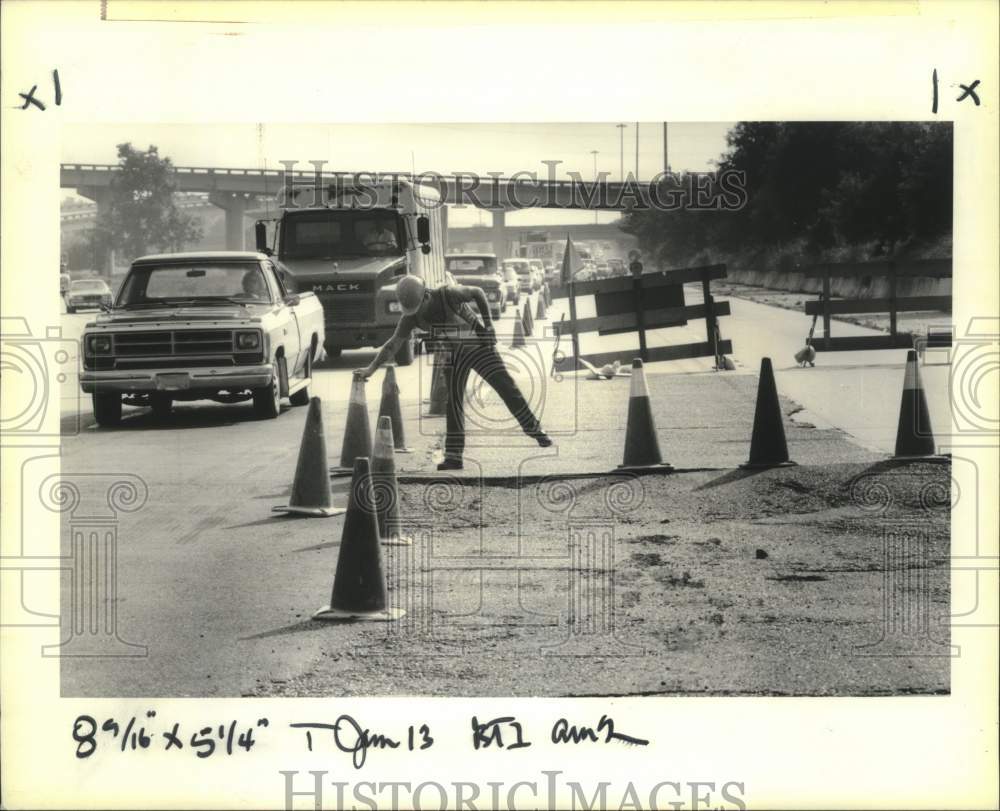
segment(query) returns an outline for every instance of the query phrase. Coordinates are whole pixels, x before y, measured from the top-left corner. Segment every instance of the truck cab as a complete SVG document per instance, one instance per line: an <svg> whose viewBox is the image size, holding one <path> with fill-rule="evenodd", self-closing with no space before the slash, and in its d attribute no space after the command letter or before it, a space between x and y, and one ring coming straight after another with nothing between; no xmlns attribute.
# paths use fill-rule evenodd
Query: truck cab
<svg viewBox="0 0 1000 811"><path fill-rule="evenodd" d="M441 203L438 192L429 186L398 180L356 185L304 186L283 190L278 198L283 210L276 223L272 247L267 245L266 221L258 222L257 234L258 249L273 255L286 283L298 291L315 293L323 306L326 336L324 346L328 356L337 357L345 349L381 346L392 335L401 314L396 294L396 282L405 275L419 275L430 289L445 284ZM399 365L410 365L415 353L416 336L396 356Z"/></svg>

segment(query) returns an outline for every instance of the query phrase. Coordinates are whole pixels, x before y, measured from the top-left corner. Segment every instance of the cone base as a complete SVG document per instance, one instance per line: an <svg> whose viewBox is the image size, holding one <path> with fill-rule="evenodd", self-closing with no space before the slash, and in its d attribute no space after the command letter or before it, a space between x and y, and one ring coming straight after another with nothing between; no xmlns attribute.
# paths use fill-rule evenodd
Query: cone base
<svg viewBox="0 0 1000 811"><path fill-rule="evenodd" d="M353 468L347 467L338 466L329 468L329 475L332 477L336 477L353 476Z"/></svg>
<svg viewBox="0 0 1000 811"><path fill-rule="evenodd" d="M413 449L406 447L402 447L398 448L394 448L394 453L399 454L411 454L414 452Z"/></svg>
<svg viewBox="0 0 1000 811"><path fill-rule="evenodd" d="M782 467L786 467L797 466L797 462L791 461L783 461L785 462L765 463L753 463L747 462L739 465L739 469L752 470L758 470Z"/></svg>
<svg viewBox="0 0 1000 811"><path fill-rule="evenodd" d="M429 412L421 415L422 418L444 418L446 415L443 413L429 413Z"/></svg>
<svg viewBox="0 0 1000 811"><path fill-rule="evenodd" d="M312 616L313 620L340 622L365 621L373 621L384 622L397 620L405 615L405 609L399 608L391 608L380 611L349 611L333 608L328 605L316 611Z"/></svg>
<svg viewBox="0 0 1000 811"><path fill-rule="evenodd" d="M346 513L346 508L330 507L312 507L290 506L273 507L272 512L285 514L298 515L308 517L330 517L340 515Z"/></svg>
<svg viewBox="0 0 1000 811"><path fill-rule="evenodd" d="M412 535L404 533L400 533L385 537L380 538L380 543L385 546L399 546L408 547L413 545Z"/></svg>
<svg viewBox="0 0 1000 811"><path fill-rule="evenodd" d="M628 472L633 471L639 472L643 471L672 472L676 469L670 464L665 462L648 465L635 465L619 464L616 469Z"/></svg>

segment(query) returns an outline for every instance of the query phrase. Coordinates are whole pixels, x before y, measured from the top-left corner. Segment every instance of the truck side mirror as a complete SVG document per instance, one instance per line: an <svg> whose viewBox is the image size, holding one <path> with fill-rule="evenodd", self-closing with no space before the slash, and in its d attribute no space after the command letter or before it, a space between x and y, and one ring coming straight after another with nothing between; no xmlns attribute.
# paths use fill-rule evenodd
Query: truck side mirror
<svg viewBox="0 0 1000 811"><path fill-rule="evenodd" d="M259 220L255 225L255 241L257 251L266 255L270 255L273 253L267 244L267 233L266 224Z"/></svg>
<svg viewBox="0 0 1000 811"><path fill-rule="evenodd" d="M426 215L422 215L417 218L417 239L423 246L427 246L430 241L430 220ZM425 250L425 253L430 252Z"/></svg>

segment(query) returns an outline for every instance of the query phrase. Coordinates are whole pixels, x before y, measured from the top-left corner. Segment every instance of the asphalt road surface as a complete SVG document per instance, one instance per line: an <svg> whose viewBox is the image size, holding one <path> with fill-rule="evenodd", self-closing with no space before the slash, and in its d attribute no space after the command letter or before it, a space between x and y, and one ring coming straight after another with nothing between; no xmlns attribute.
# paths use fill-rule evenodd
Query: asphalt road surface
<svg viewBox="0 0 1000 811"><path fill-rule="evenodd" d="M143 656L62 659L63 695L225 695L491 692L531 695L678 692L848 694L947 691L947 659L905 664L872 656L859 664L850 652L876 638L882 597L881 546L843 489L893 449L905 351L820 354L815 369L796 369L791 355L801 346L809 321L804 315L733 299L731 316L722 320L722 336L733 339L736 372L711 372L712 358L650 365L646 368L656 391L687 391L674 374L707 391L737 391L743 403L751 400L761 356L772 356L786 411L836 451L843 464L827 469L800 457L801 468L769 472L749 481L734 470L645 478L641 508L618 516L622 593L617 597L626 641L640 648L663 644L660 656L684 654L684 666L664 678L660 659L626 679L608 678L615 670L596 666L587 680L569 665L554 669L522 658L525 631L499 596L524 589L562 600L567 591L503 570L455 572L437 594L454 612L493 618L476 632L475 643L525 674L521 681L486 670L455 668L454 659L410 671L362 666L351 652L385 644L378 631L318 627L308 617L328 599L344 519L290 520L272 517L270 508L287 502L305 411L285 405L278 420L257 421L249 404L180 403L170 419L158 423L145 409L128 409L119 430L99 430L72 377L63 387L62 473L96 489L82 498L102 500L108 474L133 476L148 494L139 509L117 515L117 635L146 649ZM481 551L495 542L497 555L519 554L526 543L558 550L567 532L553 509L525 506L522 492L510 486L461 491L461 504L434 527L451 548ZM329 457L337 461L352 370L370 361L373 350L349 352L315 370L312 391L324 401ZM415 430L431 372L423 362L398 370L405 419ZM934 426L947 424L947 367L923 368ZM397 550L386 548L390 591L412 593L413 561ZM608 410L593 409L594 420L623 420L629 382L607 383ZM705 340L702 323L650 334L650 345ZM400 486L405 515L418 512L432 486ZM577 491L575 502L596 520L615 499ZM632 348L630 336L584 339L583 351ZM77 339L92 314L63 315L63 338ZM732 668L719 668L720 642L728 633L738 652ZM712 410L694 401L683 420L695 428ZM409 457L406 466L433 475L433 455ZM73 604L74 586L68 575L62 589L64 623ZM948 554L947 522L934 535L936 554ZM333 481L334 501L346 504L348 481ZM591 432L565 441L600 443L600 423ZM497 329L503 342L513 327L510 307ZM947 583L935 587L934 602L948 609ZM70 555L71 514L64 518L64 554ZM832 651L844 654L817 666L809 658ZM454 655L439 639L425 654ZM654 621L673 630L642 637ZM595 480L594 487L610 494L616 482ZM838 334L863 334L861 327L838 326ZM553 610L541 599L536 614L558 616ZM374 412L379 389L369 386L369 407ZM669 446L671 430L660 427L661 441ZM808 513L805 519L781 520L785 514ZM788 649L810 652L787 661ZM688 300L698 301L699 290L688 287Z"/></svg>

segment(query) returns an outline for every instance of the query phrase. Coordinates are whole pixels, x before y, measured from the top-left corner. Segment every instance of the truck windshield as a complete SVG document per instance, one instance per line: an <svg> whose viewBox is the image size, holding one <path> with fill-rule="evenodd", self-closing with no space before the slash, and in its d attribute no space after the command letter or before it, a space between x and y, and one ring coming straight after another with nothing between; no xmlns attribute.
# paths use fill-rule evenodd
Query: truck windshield
<svg viewBox="0 0 1000 811"><path fill-rule="evenodd" d="M496 273L496 265L494 260L486 258L476 257L474 258L464 257L462 258L451 258L447 259L447 270L454 274L463 275L491 275Z"/></svg>
<svg viewBox="0 0 1000 811"><path fill-rule="evenodd" d="M331 210L286 214L282 224L281 257L285 259L329 259L366 256L402 255L403 233L401 219L395 211L383 210L350 211Z"/></svg>
<svg viewBox="0 0 1000 811"><path fill-rule="evenodd" d="M256 262L237 263L166 265L140 265L132 268L123 286L118 302L118 307L154 306L180 301L187 303L230 301L240 303L269 303L271 298L262 270Z"/></svg>

